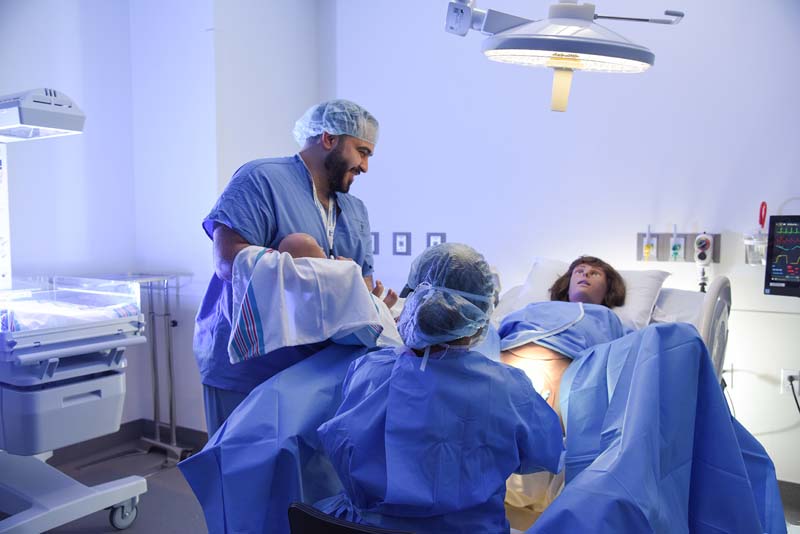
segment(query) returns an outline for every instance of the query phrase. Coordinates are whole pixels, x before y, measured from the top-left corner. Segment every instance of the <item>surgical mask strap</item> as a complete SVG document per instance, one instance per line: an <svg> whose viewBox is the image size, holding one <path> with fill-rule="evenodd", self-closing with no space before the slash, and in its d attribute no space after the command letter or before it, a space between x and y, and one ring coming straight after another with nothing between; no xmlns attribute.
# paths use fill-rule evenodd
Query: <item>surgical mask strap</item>
<svg viewBox="0 0 800 534"><path fill-rule="evenodd" d="M462 349L466 350L468 349L462 347L454 346L445 343L441 343L438 345L446 347L442 353L437 359L442 360L451 349L456 350ZM426 347L420 367L420 371L425 372L431 351L431 346Z"/></svg>
<svg viewBox="0 0 800 534"><path fill-rule="evenodd" d="M423 372L426 370L427 364L429 357L431 348L429 346L425 348L424 354L420 367L420 371Z"/></svg>

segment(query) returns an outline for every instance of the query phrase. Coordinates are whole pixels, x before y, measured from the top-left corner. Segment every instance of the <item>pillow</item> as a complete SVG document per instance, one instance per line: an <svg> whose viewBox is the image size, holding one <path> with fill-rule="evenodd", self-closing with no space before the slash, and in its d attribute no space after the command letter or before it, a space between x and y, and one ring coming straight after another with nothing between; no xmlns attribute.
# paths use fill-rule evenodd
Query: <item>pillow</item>
<svg viewBox="0 0 800 534"><path fill-rule="evenodd" d="M631 271L618 271L625 281L626 287L626 297L625 306L613 308L625 327L639 329L649 324L651 314L663 283L670 273L657 270ZM523 285L512 288L503 295L493 315L493 321L498 323L507 315L524 307L533 302L550 300L549 289L559 276L567 271L569 263L551 259L536 257L530 271Z"/></svg>
<svg viewBox="0 0 800 534"><path fill-rule="evenodd" d="M656 323L679 322L686 322L694 325L699 331L701 327L703 304L706 294L701 292L669 288L663 288L658 297L652 315L652 322Z"/></svg>
<svg viewBox="0 0 800 534"><path fill-rule="evenodd" d="M533 260L531 268L523 285L513 287L504 293L494 311L492 319L499 324L500 320L507 315L522 308L531 303L550 300L549 289L560 275L567 271L569 264L561 261L538 257Z"/></svg>
<svg viewBox="0 0 800 534"><path fill-rule="evenodd" d="M670 273L658 270L645 270L641 271L618 271L624 280L626 287L626 297L624 306L612 308L625 326L635 329L641 329L649 324L651 315L663 283Z"/></svg>

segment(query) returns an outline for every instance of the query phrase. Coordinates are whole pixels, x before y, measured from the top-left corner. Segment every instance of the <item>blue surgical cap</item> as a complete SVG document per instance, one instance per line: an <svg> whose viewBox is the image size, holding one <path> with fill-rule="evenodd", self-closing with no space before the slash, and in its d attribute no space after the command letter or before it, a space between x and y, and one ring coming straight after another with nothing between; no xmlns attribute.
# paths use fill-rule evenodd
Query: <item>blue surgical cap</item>
<svg viewBox="0 0 800 534"><path fill-rule="evenodd" d="M414 291L408 296L397 326L405 345L411 348L420 349L466 337L472 337L482 332L488 321L492 310L495 284L489 266L481 255L469 246L455 243L445 243L428 249L412 262L407 285Z"/></svg>
<svg viewBox="0 0 800 534"><path fill-rule="evenodd" d="M332 135L348 135L373 144L377 144L378 130L379 126L376 118L366 110L354 102L339 99L324 102L309 108L295 124L293 132L295 139L301 147L305 145L307 139L327 132Z"/></svg>

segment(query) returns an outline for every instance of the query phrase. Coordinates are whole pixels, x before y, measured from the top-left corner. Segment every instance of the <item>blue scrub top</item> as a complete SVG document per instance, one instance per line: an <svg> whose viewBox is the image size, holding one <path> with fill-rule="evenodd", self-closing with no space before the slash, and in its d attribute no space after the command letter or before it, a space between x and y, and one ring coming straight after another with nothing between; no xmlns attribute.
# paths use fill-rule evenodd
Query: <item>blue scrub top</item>
<svg viewBox="0 0 800 534"><path fill-rule="evenodd" d="M236 231L250 244L277 249L282 239L292 233L303 232L312 235L324 250L329 250L326 229L314 200L311 175L299 155L291 157L254 160L240 167L202 224L206 234L212 239L214 223L221 223ZM194 353L197 360L203 384L221 389L246 393L277 372L275 366L268 363L269 358L256 358L232 365L229 361L227 347L231 331L232 303L232 285L213 274L197 316L194 338ZM350 257L362 267L363 277L373 273L372 243L366 207L361 200L349 194L337 193L337 221L334 236L333 253L338 256Z"/></svg>
<svg viewBox="0 0 800 534"><path fill-rule="evenodd" d="M323 511L347 520L420 533L444 533L509 532L503 503L506 478L513 472L558 471L562 457L562 433L557 415L536 392L522 371L489 359L477 352L464 350L432 354L424 372L420 370L421 359L408 349L386 349L366 355L352 364L344 383L344 399L335 417L319 427L320 440L342 482L346 492L316 504Z"/></svg>

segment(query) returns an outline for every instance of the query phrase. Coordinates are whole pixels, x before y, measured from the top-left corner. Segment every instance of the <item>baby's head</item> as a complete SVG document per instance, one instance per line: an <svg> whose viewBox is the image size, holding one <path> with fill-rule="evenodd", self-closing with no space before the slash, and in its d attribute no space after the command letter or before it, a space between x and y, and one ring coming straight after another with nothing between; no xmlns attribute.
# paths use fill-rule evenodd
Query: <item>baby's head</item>
<svg viewBox="0 0 800 534"><path fill-rule="evenodd" d="M308 234L302 233L294 233L288 235L281 241L278 249L280 253L287 252L294 258L301 258L305 257L314 258L326 258L324 251L313 237Z"/></svg>

